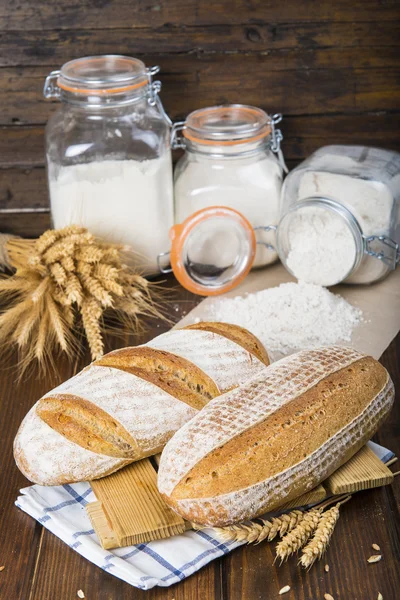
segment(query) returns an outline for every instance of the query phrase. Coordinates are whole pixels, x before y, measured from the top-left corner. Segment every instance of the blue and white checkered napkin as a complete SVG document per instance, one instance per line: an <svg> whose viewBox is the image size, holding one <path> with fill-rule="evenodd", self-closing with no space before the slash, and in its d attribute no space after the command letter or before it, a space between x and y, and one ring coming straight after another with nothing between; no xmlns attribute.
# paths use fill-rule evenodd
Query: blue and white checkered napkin
<svg viewBox="0 0 400 600"><path fill-rule="evenodd" d="M211 529L196 532L188 531L181 535L166 539L108 551L102 548L92 527L84 507L89 503L97 500L88 482L82 483L50 487L35 485L21 490L21 494L16 501L16 505L35 519L76 551L93 563L117 577L138 588L149 589L155 586L169 586L186 578L214 559L228 553L242 544L229 542L223 543L214 536ZM369 441L371 448L384 463L394 456L390 451Z"/></svg>

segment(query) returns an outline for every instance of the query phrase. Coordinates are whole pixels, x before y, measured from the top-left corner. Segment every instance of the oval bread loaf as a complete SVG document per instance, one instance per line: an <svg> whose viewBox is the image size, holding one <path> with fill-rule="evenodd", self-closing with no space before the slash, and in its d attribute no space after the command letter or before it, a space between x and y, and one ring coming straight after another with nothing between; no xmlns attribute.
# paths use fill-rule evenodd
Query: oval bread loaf
<svg viewBox="0 0 400 600"><path fill-rule="evenodd" d="M202 525L221 526L247 520L274 509L316 486L352 456L370 439L390 410L394 397L393 384L387 372L379 362L350 348L330 347L301 352L276 362L242 386L213 400L169 441L161 456L158 478L159 489L166 502L185 519Z"/></svg>
<svg viewBox="0 0 400 600"><path fill-rule="evenodd" d="M256 355L257 339L250 333L237 326L213 323L212 330L175 330L162 335L145 346L126 348L109 353L47 394L33 406L22 423L14 441L14 454L17 465L27 478L42 485L54 485L98 478L109 474L131 462L160 452L170 437L211 399L259 372L269 363L265 355L262 362Z"/></svg>

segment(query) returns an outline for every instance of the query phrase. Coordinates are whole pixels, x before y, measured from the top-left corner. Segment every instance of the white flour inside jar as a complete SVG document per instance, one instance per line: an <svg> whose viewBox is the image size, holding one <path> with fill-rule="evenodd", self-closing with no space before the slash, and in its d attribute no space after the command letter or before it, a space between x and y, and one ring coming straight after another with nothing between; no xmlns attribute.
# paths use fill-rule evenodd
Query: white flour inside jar
<svg viewBox="0 0 400 600"><path fill-rule="evenodd" d="M362 177L358 174L360 157L347 156L326 151L315 164L324 169L354 171L354 176L340 173L315 170L306 171L301 177L297 193L297 201L301 202L318 197L327 198L338 202L348 209L356 219L364 236L383 235L390 236L390 231L394 199L393 194L389 186L370 177ZM343 281L354 263L356 249L349 229L343 220L326 211L326 216L319 218L318 208L313 208L314 217L309 209L310 227L306 227L304 222L294 227L293 236L290 240L291 249L287 258L287 266L297 278L320 285L332 285ZM378 280L387 273L387 267L383 262L365 254L356 270L347 281L351 283L367 283ZM371 164L379 164L380 151L369 149ZM313 244L314 252L310 249Z"/></svg>
<svg viewBox="0 0 400 600"><path fill-rule="evenodd" d="M170 243L168 235L170 228L173 224L173 192L171 155L169 152L158 158L143 161L129 160L104 160L61 167L49 163L49 179L51 210L54 227L61 228L71 224L83 225L93 234L111 242L129 245L135 253L132 263L147 275L158 273L157 255L169 249Z"/></svg>
<svg viewBox="0 0 400 600"><path fill-rule="evenodd" d="M331 286L345 279L351 270L356 260L356 247L353 235L342 218L328 210L312 206L300 209L292 216L288 230L288 235L290 242L290 249L286 261L287 266L297 279L325 286Z"/></svg>

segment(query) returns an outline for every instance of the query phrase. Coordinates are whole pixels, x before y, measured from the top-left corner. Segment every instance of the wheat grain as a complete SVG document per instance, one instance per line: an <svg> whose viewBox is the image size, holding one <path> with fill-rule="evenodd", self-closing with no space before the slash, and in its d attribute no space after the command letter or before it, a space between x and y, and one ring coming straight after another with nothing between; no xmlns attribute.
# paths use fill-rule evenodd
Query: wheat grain
<svg viewBox="0 0 400 600"><path fill-rule="evenodd" d="M367 560L368 563L374 563L378 562L382 559L382 555L371 555Z"/></svg>
<svg viewBox="0 0 400 600"><path fill-rule="evenodd" d="M289 585L288 585L284 586L284 587L280 589L279 594L280 595L282 595L288 593L290 590L291 589Z"/></svg>
<svg viewBox="0 0 400 600"><path fill-rule="evenodd" d="M381 593L379 591L378 595L377 600L383 600L383 597Z"/></svg>
<svg viewBox="0 0 400 600"><path fill-rule="evenodd" d="M327 593L324 594L324 599L327 600L334 600L334 598L331 594Z"/></svg>
<svg viewBox="0 0 400 600"><path fill-rule="evenodd" d="M298 551L307 541L311 536L317 527L321 517L321 513L320 509L312 509L305 513L303 518L293 530L287 533L277 545L276 550L276 558L280 558L281 563L294 553Z"/></svg>
<svg viewBox="0 0 400 600"><path fill-rule="evenodd" d="M339 509L340 503L339 503L322 514L312 538L302 550L302 555L299 562L304 568L310 568L316 560L321 558L328 546L339 516Z"/></svg>
<svg viewBox="0 0 400 600"><path fill-rule="evenodd" d="M373 542L372 547L373 549L379 552L381 550L378 544L374 543Z"/></svg>
<svg viewBox="0 0 400 600"><path fill-rule="evenodd" d="M326 564L324 568L325 572L329 572L330 569L328 564Z"/></svg>

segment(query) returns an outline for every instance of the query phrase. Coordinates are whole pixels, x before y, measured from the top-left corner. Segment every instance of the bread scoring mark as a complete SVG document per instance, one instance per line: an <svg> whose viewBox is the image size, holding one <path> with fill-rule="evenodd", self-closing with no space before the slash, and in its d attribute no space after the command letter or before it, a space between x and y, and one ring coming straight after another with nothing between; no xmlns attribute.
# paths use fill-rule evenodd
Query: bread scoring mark
<svg viewBox="0 0 400 600"><path fill-rule="evenodd" d="M154 384L134 375L115 368L92 364L86 369L62 384L44 396L45 398L60 394L72 394L87 400L102 409L123 426L129 434L134 437L142 453L152 452L163 446L170 438L177 429L195 415L197 411L185 403L175 398Z"/></svg>
<svg viewBox="0 0 400 600"><path fill-rule="evenodd" d="M308 457L279 474L247 488L212 498L181 499L174 504L179 514L199 524L221 526L249 519L251 513L252 517L274 509L296 497L300 486L306 491L312 489L353 456L371 437L389 413L394 400L394 387L389 375L384 389L376 395L363 412L334 435ZM169 502L168 495L164 498Z"/></svg>
<svg viewBox="0 0 400 600"><path fill-rule="evenodd" d="M330 374L334 373L360 359L363 355L351 348L334 346L330 347L303 351L285 358L263 369L260 373L242 386L210 402L194 419L175 434L174 438L166 447L162 456L158 478L159 489L162 493L170 495L175 487L200 460L246 430L265 420L271 414L295 398L304 393Z"/></svg>
<svg viewBox="0 0 400 600"><path fill-rule="evenodd" d="M204 330L196 330L176 329L157 337L145 345L153 348L162 349L184 358L196 365L214 381L222 393L258 374L266 368L264 364L241 346L222 335Z"/></svg>
<svg viewBox="0 0 400 600"><path fill-rule="evenodd" d="M143 346L125 348L111 352L95 362L95 366L110 366L131 373L156 385L176 398L199 410L210 400L219 395L219 389L213 380L193 363L184 358L167 351Z"/></svg>
<svg viewBox="0 0 400 600"><path fill-rule="evenodd" d="M93 452L116 458L135 459L141 454L136 441L117 420L113 418L105 411L89 401L71 394L54 394L42 399L36 404L36 412L44 422L67 439Z"/></svg>
<svg viewBox="0 0 400 600"><path fill-rule="evenodd" d="M255 357L267 366L270 364L269 356L264 347L258 339L258 338L244 328L237 325L221 322L213 322L204 321L192 324L185 327L182 329L197 330L204 330L218 334L236 343L243 348L251 353L251 358Z"/></svg>

